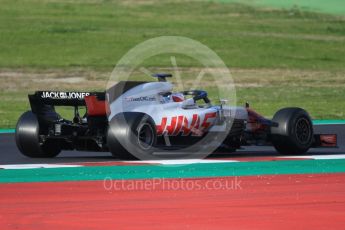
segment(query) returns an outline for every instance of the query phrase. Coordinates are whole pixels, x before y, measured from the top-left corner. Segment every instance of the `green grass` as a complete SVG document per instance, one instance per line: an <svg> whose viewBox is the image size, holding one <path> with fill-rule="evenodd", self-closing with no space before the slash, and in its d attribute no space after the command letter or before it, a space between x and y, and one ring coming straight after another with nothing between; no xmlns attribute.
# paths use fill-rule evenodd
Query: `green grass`
<svg viewBox="0 0 345 230"><path fill-rule="evenodd" d="M3 128L11 128L15 127L16 122L20 115L24 112L28 110L29 106L29 104L26 93L19 93L17 92L13 93L5 92L0 92L0 96L1 100L0 105L0 127Z"/></svg>
<svg viewBox="0 0 345 230"><path fill-rule="evenodd" d="M332 89L326 89L321 87L317 88L297 88L295 87L283 88L275 86L276 87L270 87L263 89L241 89L237 91L237 96L240 104L244 105L245 101L251 102L251 106L259 112L269 117L271 117L278 110L284 107L300 107L306 109L314 119L345 119L345 108L344 110L345 101L344 88Z"/></svg>
<svg viewBox="0 0 345 230"><path fill-rule="evenodd" d="M119 59L123 55L133 46L149 38L166 35L177 35L189 37L200 41L218 53L229 67L256 68L275 68L344 69L345 58L344 54L345 50L344 40L345 26L344 20L336 17L313 13L299 13L293 14L288 10L279 10L265 11L247 6L236 4L227 4L208 2L185 2L155 1L151 4L139 4L131 3L123 4L111 1L44 1L30 0L26 1L8 0L1 0L0 17L0 67L20 68L24 67L35 68L52 68L87 67L111 69ZM147 65L160 66L165 64L156 59ZM189 66L190 62L184 63L180 65Z"/></svg>
<svg viewBox="0 0 345 230"><path fill-rule="evenodd" d="M65 85L50 83L38 83L24 76L8 87L9 78L1 78L2 71L21 71L31 73L46 71L55 71L91 70L103 74L111 71L116 63L126 52L139 43L151 38L168 35L183 36L198 40L216 52L228 67L248 71L250 81L240 74L234 73L235 81L243 85L237 88L237 97L240 104L249 101L259 112L271 117L278 108L286 106L299 106L308 109L315 119L344 119L345 93L345 64L345 17L304 11L304 8L286 7L280 10L257 7L235 3L225 3L221 1L142 1L80 0L57 1L53 0L0 0L0 128L13 128L18 117L28 108L27 93L37 89L52 88L58 90L75 88L80 91L84 85ZM165 55L147 60L144 64L147 67L172 67L169 58ZM194 60L180 56L177 65L188 68L199 66ZM245 83L260 83L260 87L245 87ZM265 71L269 72L276 69L280 70L274 75L266 76ZM313 73L304 80L305 72ZM298 72L293 76L289 76L289 71ZM106 81L105 77L99 77L98 81ZM261 84L269 76L269 83ZM280 73L284 73L285 78L281 78ZM214 89L207 87L212 93Z"/></svg>

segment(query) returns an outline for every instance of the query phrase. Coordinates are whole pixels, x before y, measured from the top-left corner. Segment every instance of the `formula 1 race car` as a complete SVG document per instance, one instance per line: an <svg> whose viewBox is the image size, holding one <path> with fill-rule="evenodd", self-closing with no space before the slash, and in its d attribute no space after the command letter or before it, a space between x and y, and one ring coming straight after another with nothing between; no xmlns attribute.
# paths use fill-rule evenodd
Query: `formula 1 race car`
<svg viewBox="0 0 345 230"><path fill-rule="evenodd" d="M179 92L172 92L173 85L165 80L171 74L154 74L158 78L158 82L145 82L127 81L119 82L105 92L64 92L38 91L29 96L31 111L27 111L20 117L16 127L15 137L17 146L21 153L30 157L54 157L64 150L103 151L110 151L113 155L122 159L149 157L156 151L170 152L178 150L203 151L207 145L212 145L213 150L223 148L233 151L245 145L273 145L277 151L283 154L303 154L312 147L336 147L337 136L333 134L326 135L314 134L311 118L306 111L300 108L285 108L278 111L272 119L265 118L250 108L248 104L243 107L237 107L225 106L223 101L218 105L212 105L207 93L202 90L194 90ZM74 120L67 120L61 117L55 110L55 106L74 106ZM86 106L86 112L84 116L79 116L80 106Z"/></svg>

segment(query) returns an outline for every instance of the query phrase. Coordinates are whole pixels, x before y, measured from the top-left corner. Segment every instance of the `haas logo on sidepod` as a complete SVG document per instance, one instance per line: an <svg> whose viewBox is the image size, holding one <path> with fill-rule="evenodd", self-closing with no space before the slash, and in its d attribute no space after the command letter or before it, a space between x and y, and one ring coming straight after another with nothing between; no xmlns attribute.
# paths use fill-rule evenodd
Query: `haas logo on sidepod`
<svg viewBox="0 0 345 230"><path fill-rule="evenodd" d="M186 117L184 115L176 116L171 117L170 122L170 124L166 123L168 122L168 118L167 117L163 117L160 124L156 125L157 135L161 136L162 135L166 134L170 136L175 136L179 134L180 132L184 136L186 136L192 133L192 135L196 136L200 136L205 132L207 131L210 126L213 122L210 120L216 117L216 112L211 112L213 113L206 113L201 123L201 117L197 114L193 114L192 119L190 120Z"/></svg>

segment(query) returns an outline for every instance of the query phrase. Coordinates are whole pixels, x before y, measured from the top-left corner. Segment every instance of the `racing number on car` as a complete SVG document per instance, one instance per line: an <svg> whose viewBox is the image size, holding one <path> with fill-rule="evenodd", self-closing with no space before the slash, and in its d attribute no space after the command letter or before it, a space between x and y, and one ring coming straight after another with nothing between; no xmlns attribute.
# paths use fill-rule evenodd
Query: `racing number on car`
<svg viewBox="0 0 345 230"><path fill-rule="evenodd" d="M186 116L180 115L182 116L175 116L171 117L170 122L170 124L168 124L168 117L163 117L160 124L156 125L157 135L161 135L166 134L170 136L175 136L179 134L180 133L182 133L182 135L186 136L191 134L195 136L200 136L208 130L212 123L211 119L215 118L216 116L216 112L211 112L213 113L206 113L201 123L201 118L198 114L193 114L192 118L190 121Z"/></svg>

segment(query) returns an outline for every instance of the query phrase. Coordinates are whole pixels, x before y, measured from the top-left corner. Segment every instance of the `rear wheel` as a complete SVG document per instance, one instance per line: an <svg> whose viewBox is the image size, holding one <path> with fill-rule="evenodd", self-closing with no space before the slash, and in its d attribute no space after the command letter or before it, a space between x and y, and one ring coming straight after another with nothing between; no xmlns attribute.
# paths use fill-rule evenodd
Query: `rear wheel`
<svg viewBox="0 0 345 230"><path fill-rule="evenodd" d="M273 145L278 152L284 154L302 154L308 151L312 145L313 141L313 127L312 122L307 112L300 108L284 108L286 109L279 110L274 116L272 120L278 124L278 127L271 127L271 137Z"/></svg>
<svg viewBox="0 0 345 230"><path fill-rule="evenodd" d="M146 150L150 150L154 144L155 140L155 136L153 127L152 127L151 123L147 122L142 122L138 128L138 131L137 142L141 149Z"/></svg>
<svg viewBox="0 0 345 230"><path fill-rule="evenodd" d="M146 114L142 113L132 112L128 112L119 114L112 118L109 124L107 139L108 148L112 155L120 158L121 159L148 159L152 158L152 153L156 144L157 137L154 122L151 117Z"/></svg>
<svg viewBox="0 0 345 230"><path fill-rule="evenodd" d="M17 123L15 135L16 144L21 153L26 156L35 158L39 158L54 157L59 154L61 150L59 142L53 141L49 141L49 140L42 144L39 137L40 132L40 128L38 120L36 115L30 111L27 111L20 117Z"/></svg>

